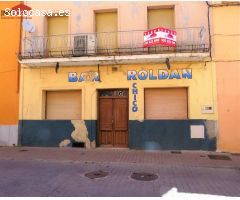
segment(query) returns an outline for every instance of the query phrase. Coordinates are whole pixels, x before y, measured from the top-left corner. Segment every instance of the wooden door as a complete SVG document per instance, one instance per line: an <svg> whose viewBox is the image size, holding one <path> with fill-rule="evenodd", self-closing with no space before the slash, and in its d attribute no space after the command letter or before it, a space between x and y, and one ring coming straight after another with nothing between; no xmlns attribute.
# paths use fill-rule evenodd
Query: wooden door
<svg viewBox="0 0 240 200"><path fill-rule="evenodd" d="M99 100L99 124L98 143L100 146L119 147L127 147L128 145L128 91L126 90L106 90L104 91L100 91Z"/></svg>

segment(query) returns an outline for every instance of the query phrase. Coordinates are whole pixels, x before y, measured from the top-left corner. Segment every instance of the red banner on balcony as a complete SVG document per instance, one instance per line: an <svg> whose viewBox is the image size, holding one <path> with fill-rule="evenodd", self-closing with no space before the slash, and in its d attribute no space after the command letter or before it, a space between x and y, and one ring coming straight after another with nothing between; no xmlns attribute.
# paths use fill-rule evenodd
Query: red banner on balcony
<svg viewBox="0 0 240 200"><path fill-rule="evenodd" d="M159 46L167 46L176 47L176 31L161 27L157 27L159 28L152 29L144 32L144 47Z"/></svg>

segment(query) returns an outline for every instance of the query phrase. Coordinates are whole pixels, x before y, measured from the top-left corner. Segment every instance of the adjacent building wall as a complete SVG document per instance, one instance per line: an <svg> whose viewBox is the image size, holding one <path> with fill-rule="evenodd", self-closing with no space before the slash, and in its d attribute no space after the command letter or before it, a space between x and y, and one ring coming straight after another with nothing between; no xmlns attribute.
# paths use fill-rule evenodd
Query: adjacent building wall
<svg viewBox="0 0 240 200"><path fill-rule="evenodd" d="M18 82L19 78L17 54L19 50L20 36L20 19L0 16L0 63L0 89L1 93L0 98L0 146L5 145L17 145L18 127L18 89ZM19 4L19 2L0 2L0 10L5 10L5 8L11 8Z"/></svg>
<svg viewBox="0 0 240 200"><path fill-rule="evenodd" d="M218 148L220 151L235 152L240 152L240 129L239 125L240 119L240 5L236 6L211 7L212 19L211 27L212 35L213 57L216 67L217 88L218 100L219 124L219 133Z"/></svg>

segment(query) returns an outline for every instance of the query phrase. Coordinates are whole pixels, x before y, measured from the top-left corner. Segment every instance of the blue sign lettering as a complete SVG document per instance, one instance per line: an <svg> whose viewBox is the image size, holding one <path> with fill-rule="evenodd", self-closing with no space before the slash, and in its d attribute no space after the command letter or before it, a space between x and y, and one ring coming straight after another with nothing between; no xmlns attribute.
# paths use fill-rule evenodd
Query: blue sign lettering
<svg viewBox="0 0 240 200"><path fill-rule="evenodd" d="M133 101L132 104L132 112L137 112L138 111L137 100L138 89L137 88L137 83L133 83L132 86Z"/></svg>

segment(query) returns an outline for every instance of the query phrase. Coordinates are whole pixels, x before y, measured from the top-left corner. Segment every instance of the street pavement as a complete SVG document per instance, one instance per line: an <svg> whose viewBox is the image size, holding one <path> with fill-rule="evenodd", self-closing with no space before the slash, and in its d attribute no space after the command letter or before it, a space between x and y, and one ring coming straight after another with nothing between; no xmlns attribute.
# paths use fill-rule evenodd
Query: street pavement
<svg viewBox="0 0 240 200"><path fill-rule="evenodd" d="M0 147L0 196L87 196L110 196L114 197L131 196L142 196L146 197L155 196L161 196L188 195L198 195L206 197L223 197L227 198L232 196L236 197L240 197L240 154L234 154L200 151L156 151L152 152L136 150L122 149L108 149L98 148L89 150L78 148L41 148L19 147ZM134 173L149 173L157 176L156 180L146 181L136 180L130 177ZM104 177L88 178L85 174L96 171L100 172L106 172ZM223 155L226 160L214 160L209 158L209 155Z"/></svg>

